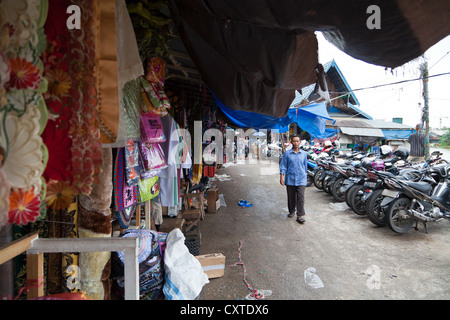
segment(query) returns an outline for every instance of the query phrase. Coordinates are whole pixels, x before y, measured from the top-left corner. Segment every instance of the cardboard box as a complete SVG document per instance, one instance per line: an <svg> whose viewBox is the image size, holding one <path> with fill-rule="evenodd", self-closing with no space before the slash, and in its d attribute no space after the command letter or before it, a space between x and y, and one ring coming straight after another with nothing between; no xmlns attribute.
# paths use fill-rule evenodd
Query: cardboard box
<svg viewBox="0 0 450 320"><path fill-rule="evenodd" d="M207 190L207 199L208 213L214 213L217 211L216 206L217 206L217 202L219 199L219 192L217 188L211 188ZM220 207L220 203L219 201L219 205Z"/></svg>
<svg viewBox="0 0 450 320"><path fill-rule="evenodd" d="M216 278L224 276L225 262L225 257L223 254L219 253L211 253L213 254L208 254L196 256L194 257L197 258L201 264L204 272L205 272L208 277L208 279Z"/></svg>
<svg viewBox="0 0 450 320"><path fill-rule="evenodd" d="M220 207L220 200L219 198L216 202L215 209L216 212Z"/></svg>

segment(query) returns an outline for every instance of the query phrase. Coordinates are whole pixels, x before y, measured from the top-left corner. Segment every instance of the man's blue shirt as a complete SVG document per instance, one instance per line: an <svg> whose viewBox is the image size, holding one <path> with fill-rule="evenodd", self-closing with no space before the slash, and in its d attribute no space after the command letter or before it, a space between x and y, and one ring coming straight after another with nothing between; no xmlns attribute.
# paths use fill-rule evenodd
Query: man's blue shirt
<svg viewBox="0 0 450 320"><path fill-rule="evenodd" d="M285 185L296 186L306 186L307 182L307 155L305 151L300 150L296 154L292 149L288 149L283 155L280 164L280 174L285 174Z"/></svg>

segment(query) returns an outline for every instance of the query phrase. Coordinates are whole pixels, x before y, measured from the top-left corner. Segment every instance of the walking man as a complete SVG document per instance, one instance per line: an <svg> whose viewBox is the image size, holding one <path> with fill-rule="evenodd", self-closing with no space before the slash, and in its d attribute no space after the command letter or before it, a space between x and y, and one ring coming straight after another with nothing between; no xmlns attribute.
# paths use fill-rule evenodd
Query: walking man
<svg viewBox="0 0 450 320"><path fill-rule="evenodd" d="M301 224L305 222L304 217L305 213L304 208L304 197L307 181L307 154L299 148L300 144L300 139L299 135L293 135L291 138L292 149L286 150L282 157L280 164L280 183L282 186L286 185L288 202L288 208L289 212L288 217L292 218L296 212L297 217L297 222L301 223Z"/></svg>

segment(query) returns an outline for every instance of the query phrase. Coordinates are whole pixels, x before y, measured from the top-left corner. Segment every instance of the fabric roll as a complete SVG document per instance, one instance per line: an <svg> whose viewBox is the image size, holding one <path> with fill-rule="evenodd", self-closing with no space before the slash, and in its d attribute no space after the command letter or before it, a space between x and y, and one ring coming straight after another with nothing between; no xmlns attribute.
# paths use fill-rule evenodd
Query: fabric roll
<svg viewBox="0 0 450 320"><path fill-rule="evenodd" d="M90 195L81 195L79 199L79 222L78 229L80 238L106 238L111 237L112 228L111 221L111 211L110 206L112 198L113 189L112 184L112 172L113 160L111 148L102 148L102 159L103 161L102 170L99 176L99 183L94 185ZM80 277L81 291L85 291L93 300L106 300L110 298L110 283L109 279L110 269L110 262L111 252L90 252L88 253L80 253L79 258Z"/></svg>
<svg viewBox="0 0 450 320"><path fill-rule="evenodd" d="M95 32L95 73L97 81L98 104L97 108L100 116L100 141L103 143L113 143L117 141L119 122L120 118L119 111L118 68L117 61L116 17L115 12L116 6L114 1L93 0Z"/></svg>

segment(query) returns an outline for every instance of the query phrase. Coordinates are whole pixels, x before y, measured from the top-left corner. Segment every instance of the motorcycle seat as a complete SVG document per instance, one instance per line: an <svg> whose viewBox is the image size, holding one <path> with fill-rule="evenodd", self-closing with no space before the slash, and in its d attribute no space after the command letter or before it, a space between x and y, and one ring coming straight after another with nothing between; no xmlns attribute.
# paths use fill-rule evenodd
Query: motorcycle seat
<svg viewBox="0 0 450 320"><path fill-rule="evenodd" d="M409 186L415 189L428 195L430 195L433 189L433 186L430 184L426 182L415 182L407 180L405 180L404 183L405 183Z"/></svg>
<svg viewBox="0 0 450 320"><path fill-rule="evenodd" d="M344 169L347 168L354 168L354 167L348 164L342 163L336 163L332 165L338 166Z"/></svg>
<svg viewBox="0 0 450 320"><path fill-rule="evenodd" d="M395 176L393 173L385 171L377 171L377 175L378 174L382 176L393 177Z"/></svg>

